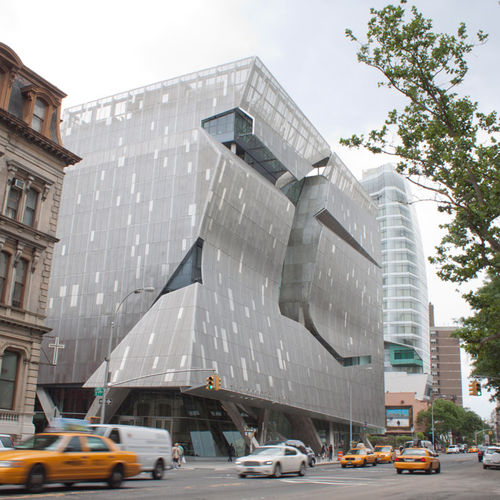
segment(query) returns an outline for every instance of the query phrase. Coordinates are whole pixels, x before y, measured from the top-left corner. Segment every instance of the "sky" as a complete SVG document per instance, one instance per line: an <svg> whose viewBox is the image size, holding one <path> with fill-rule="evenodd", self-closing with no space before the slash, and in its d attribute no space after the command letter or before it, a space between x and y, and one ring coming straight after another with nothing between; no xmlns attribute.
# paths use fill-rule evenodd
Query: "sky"
<svg viewBox="0 0 500 500"><path fill-rule="evenodd" d="M357 46L345 38L346 27L364 39L371 7L380 8L388 4L389 0L199 0L84 0L23 0L2 0L0 41L12 48L26 65L67 94L63 104L65 108L245 57L258 56L353 173L360 179L362 171L388 162L383 158L364 151L351 150L339 145L339 138L366 132L381 125L388 111L402 102L391 91L376 87L380 78L376 71L357 62ZM471 35L481 29L489 34L489 42L475 48L469 58L469 74L460 91L480 103L480 110L487 112L499 108L500 68L500 4L497 0L416 0L407 5L416 5L425 17L432 18L435 31L455 32L460 22L465 22ZM440 326L452 325L470 313L461 295L467 288L456 290L456 286L439 280L429 263L427 269L429 300L435 305L435 323ZM432 254L441 237L438 224L444 222L431 202L420 202L416 205L426 257ZM480 398L467 396L469 365L464 355L464 405L487 418L493 406L485 395Z"/></svg>

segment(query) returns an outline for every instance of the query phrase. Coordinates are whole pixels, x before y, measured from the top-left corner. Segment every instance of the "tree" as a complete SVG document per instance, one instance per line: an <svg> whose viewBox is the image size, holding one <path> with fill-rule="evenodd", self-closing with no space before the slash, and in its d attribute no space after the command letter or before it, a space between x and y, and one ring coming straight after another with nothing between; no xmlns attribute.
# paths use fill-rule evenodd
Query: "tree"
<svg viewBox="0 0 500 500"><path fill-rule="evenodd" d="M500 330L500 275L492 276L476 293L469 293L468 301L475 312L473 316L462 320L463 327L455 332L455 336L465 341L465 348L471 355L474 361L474 369L472 374L482 378L488 377L487 386L495 390L495 397L500 399L500 340L496 335Z"/></svg>
<svg viewBox="0 0 500 500"><path fill-rule="evenodd" d="M432 412L434 417L434 431L435 441L439 441L449 445L448 438L449 434L451 434L455 442L472 442L474 437L474 432L483 429L485 425L479 416L474 412L470 410L466 410L451 401L443 399L434 400ZM431 408L420 411L417 416L417 423L425 425L425 433L432 437L432 425Z"/></svg>
<svg viewBox="0 0 500 500"><path fill-rule="evenodd" d="M406 22L405 0L401 0L399 6L389 5L380 10L371 9L372 17L369 21L366 42L360 44L358 60L379 71L384 79L378 84L395 90L406 102L403 110L391 109L381 129L346 139L341 139L341 143L350 147L364 147L376 154L383 153L391 155L398 159L397 170L411 182L426 190L437 203L438 210L449 215L449 221L440 226L445 232L430 261L439 265L438 275L444 280L460 283L488 274L493 278L500 274L500 168L500 147L498 142L500 122L495 111L486 114L479 111L479 105L468 97L459 95L456 91L467 75L468 67L466 58L476 46L469 42L465 24L460 24L455 35L432 32L432 20L426 18L413 6ZM500 330L476 329L476 343L486 361L491 344L500 338ZM479 30L476 41L481 44L486 42L488 36ZM346 36L353 41L360 43L351 30L346 30ZM474 307L473 293L464 296ZM474 341L471 335L465 342Z"/></svg>

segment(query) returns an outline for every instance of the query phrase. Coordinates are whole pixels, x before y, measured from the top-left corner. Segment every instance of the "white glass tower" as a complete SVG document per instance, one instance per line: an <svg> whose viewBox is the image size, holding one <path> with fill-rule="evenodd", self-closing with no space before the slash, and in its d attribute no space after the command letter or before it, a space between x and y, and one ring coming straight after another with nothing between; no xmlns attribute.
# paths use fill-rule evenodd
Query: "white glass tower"
<svg viewBox="0 0 500 500"><path fill-rule="evenodd" d="M403 371L409 373L430 373L430 346L427 303L428 304L424 256L415 209L410 203L410 192L408 182L395 171L392 165L386 165L365 171L361 182L378 206L378 220L381 236L383 271L384 321L385 371Z"/></svg>

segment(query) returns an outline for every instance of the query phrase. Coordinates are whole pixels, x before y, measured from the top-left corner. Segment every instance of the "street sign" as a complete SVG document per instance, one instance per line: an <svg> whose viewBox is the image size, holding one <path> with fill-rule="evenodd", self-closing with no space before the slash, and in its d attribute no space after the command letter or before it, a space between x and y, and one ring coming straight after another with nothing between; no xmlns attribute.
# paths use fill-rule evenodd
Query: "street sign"
<svg viewBox="0 0 500 500"><path fill-rule="evenodd" d="M108 405L112 404L112 399L107 398L105 401L105 404ZM102 404L103 402L103 398L99 398L99 404Z"/></svg>
<svg viewBox="0 0 500 500"><path fill-rule="evenodd" d="M100 387L96 387L95 389L94 387L94 395L97 396L103 396L104 394L104 388Z"/></svg>

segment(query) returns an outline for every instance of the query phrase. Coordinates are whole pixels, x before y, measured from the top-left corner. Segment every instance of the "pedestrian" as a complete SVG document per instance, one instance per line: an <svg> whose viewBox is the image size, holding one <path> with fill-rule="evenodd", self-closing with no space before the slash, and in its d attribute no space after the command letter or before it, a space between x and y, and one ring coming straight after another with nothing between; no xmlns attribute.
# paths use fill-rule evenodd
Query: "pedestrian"
<svg viewBox="0 0 500 500"><path fill-rule="evenodd" d="M331 442L328 447L328 453L329 461L331 462L333 458L333 445Z"/></svg>
<svg viewBox="0 0 500 500"><path fill-rule="evenodd" d="M177 446L179 449L179 468L180 468L182 463L186 463L186 461L184 455L184 449L182 445L178 443L177 442Z"/></svg>
<svg viewBox="0 0 500 500"><path fill-rule="evenodd" d="M232 443L230 443L228 449L228 462L232 462L235 454L235 449Z"/></svg>
<svg viewBox="0 0 500 500"><path fill-rule="evenodd" d="M172 448L172 456L174 467L174 469L178 469L180 465L180 450L177 443L176 442Z"/></svg>

